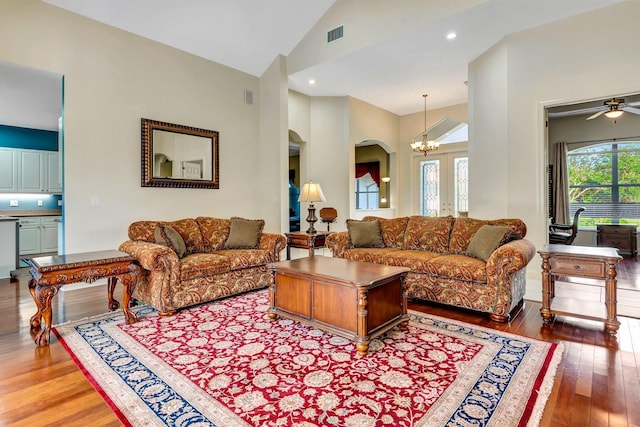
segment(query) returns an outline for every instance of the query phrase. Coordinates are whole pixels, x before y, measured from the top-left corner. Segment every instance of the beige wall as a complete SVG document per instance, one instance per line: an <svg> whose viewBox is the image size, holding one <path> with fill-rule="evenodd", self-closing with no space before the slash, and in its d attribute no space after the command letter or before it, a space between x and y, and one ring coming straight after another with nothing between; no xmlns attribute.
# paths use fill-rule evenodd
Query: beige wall
<svg viewBox="0 0 640 427"><path fill-rule="evenodd" d="M3 0L0 5L0 60L63 74L65 79L64 142L64 208L67 252L115 248L127 238L127 227L132 221L142 219L174 219L199 215L261 217L267 218L266 230L280 231L281 194L263 193L262 187L286 183L282 154L282 128L286 129L286 99L284 125L266 126L273 118L260 122L260 113L273 108L281 115L282 94L281 59L262 83L255 77L70 13L35 0ZM220 190L141 188L140 183L140 121L141 117L220 131ZM270 101L261 96L261 90L270 87L281 95ZM254 92L254 105L244 105L244 90ZM91 206L91 197L99 198L100 206Z"/></svg>
<svg viewBox="0 0 640 427"><path fill-rule="evenodd" d="M472 63L469 68L470 152L471 206L469 215L488 217L520 217L528 226L528 237L539 248L547 239L547 216L545 195L546 181L545 172L547 160L544 107L560 105L624 94L640 92L640 59L631 53L636 51L640 30L636 22L640 12L640 2L624 2L596 11L519 33L506 39ZM535 258L528 267L527 297L540 300L540 258ZM594 29L615 21L617 28L625 28L624 36L615 38L615 43Z"/></svg>

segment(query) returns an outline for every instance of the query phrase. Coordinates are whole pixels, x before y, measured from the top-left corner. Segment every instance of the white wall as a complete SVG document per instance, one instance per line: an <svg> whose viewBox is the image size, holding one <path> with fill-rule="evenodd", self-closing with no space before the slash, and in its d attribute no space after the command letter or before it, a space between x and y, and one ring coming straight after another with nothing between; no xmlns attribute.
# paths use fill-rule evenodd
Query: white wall
<svg viewBox="0 0 640 427"><path fill-rule="evenodd" d="M249 105L244 104L244 90L254 91L254 101L264 99L260 96L261 82L255 77L73 14L35 0L3 0L0 5L0 60L63 74L65 78L64 141L64 208L67 252L115 248L127 238L127 227L133 221L141 219L175 219L200 215L227 217L234 215L267 218L265 230L280 231L280 194L268 199L262 198L257 181L268 184L280 182L284 173L276 158L281 150L278 129L261 129L259 119L261 109L259 104ZM142 117L220 131L220 190L142 188L140 184L140 121ZM276 77L265 79L263 85L278 85L280 81L275 70ZM100 205L91 207L91 197L99 197ZM261 167L262 160L269 161L269 167Z"/></svg>
<svg viewBox="0 0 640 427"><path fill-rule="evenodd" d="M502 217L520 217L528 226L528 238L539 248L547 239L545 188L546 149L543 112L546 106L566 104L616 95L640 92L640 58L635 54L640 31L636 21L640 13L640 2L625 2L511 36L469 65L470 146L471 216ZM540 260L538 256L528 266L528 297L540 299ZM613 39L594 29L605 27L615 22L616 28L624 28L624 34Z"/></svg>

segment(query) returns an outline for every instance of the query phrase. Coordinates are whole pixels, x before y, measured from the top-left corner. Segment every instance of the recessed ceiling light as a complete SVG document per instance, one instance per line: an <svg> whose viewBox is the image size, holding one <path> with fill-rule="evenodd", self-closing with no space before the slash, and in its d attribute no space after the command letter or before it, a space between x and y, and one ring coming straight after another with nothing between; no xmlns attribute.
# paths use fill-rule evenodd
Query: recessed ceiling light
<svg viewBox="0 0 640 427"><path fill-rule="evenodd" d="M308 82L310 85L315 85L316 82L315 79L309 79Z"/></svg>
<svg viewBox="0 0 640 427"><path fill-rule="evenodd" d="M456 38L457 36L458 35L454 32L449 32L451 33L448 33L446 37L448 40L452 40Z"/></svg>

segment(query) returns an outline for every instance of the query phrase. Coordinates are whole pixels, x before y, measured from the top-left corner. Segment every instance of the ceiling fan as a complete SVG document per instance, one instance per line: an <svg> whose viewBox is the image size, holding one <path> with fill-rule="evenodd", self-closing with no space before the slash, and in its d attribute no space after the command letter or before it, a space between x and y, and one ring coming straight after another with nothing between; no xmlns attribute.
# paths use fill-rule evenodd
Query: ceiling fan
<svg viewBox="0 0 640 427"><path fill-rule="evenodd" d="M625 100L621 98L613 98L609 100L603 102L603 107L598 107L599 111L592 115L585 120L591 120L596 118L603 114L609 118L615 119L621 116L624 112L628 112L640 115L640 109L634 107L628 104L625 104Z"/></svg>

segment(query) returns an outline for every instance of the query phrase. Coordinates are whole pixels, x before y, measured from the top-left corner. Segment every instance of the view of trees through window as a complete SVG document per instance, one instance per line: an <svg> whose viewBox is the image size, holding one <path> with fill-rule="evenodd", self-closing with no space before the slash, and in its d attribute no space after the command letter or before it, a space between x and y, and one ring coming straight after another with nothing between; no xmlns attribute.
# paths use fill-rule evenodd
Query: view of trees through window
<svg viewBox="0 0 640 427"><path fill-rule="evenodd" d="M593 226L598 223L605 224L633 224L640 225L640 142L612 142L574 150L568 153L567 162L569 185L570 210L572 215L580 207L587 209L580 215L579 226Z"/></svg>

